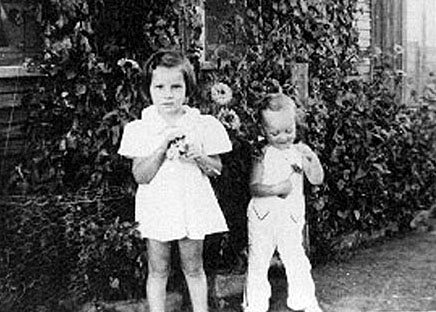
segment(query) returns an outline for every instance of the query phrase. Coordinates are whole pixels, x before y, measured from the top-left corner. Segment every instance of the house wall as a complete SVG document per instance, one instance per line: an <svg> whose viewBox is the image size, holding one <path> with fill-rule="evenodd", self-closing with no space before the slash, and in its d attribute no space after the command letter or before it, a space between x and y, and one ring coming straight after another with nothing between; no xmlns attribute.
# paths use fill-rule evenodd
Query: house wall
<svg viewBox="0 0 436 312"><path fill-rule="evenodd" d="M405 70L407 74L406 87L406 98L409 103L417 100L413 98L412 93L416 93L419 101L425 86L429 81L429 73L432 72L436 74L436 36L434 32L436 28L436 0L406 0L405 10L406 28L405 45L406 49Z"/></svg>
<svg viewBox="0 0 436 312"><path fill-rule="evenodd" d="M33 73L29 73L23 65L28 60L41 52L41 36L37 33L39 29L37 22L38 10L38 5L25 0L5 0L0 2L0 188L6 184L9 173L20 160L20 156L24 153L27 140L25 132L25 125L27 118L27 111L22 105L21 101L24 95L35 90L41 75Z"/></svg>
<svg viewBox="0 0 436 312"><path fill-rule="evenodd" d="M357 5L357 11L355 15L355 25L359 32L359 48L364 55L370 47L371 43L371 20L372 22L371 13L371 0L358 0ZM363 56L360 60L357 66L357 70L359 75L365 78L369 78L371 70L371 64L369 56Z"/></svg>
<svg viewBox="0 0 436 312"><path fill-rule="evenodd" d="M25 126L28 116L27 110L22 104L22 100L25 95L30 92L34 92L41 77L40 75L28 73L21 67L17 66L9 66L7 67L0 67L0 187L4 186L11 170L20 162L21 156L25 152L25 148L27 141Z"/></svg>

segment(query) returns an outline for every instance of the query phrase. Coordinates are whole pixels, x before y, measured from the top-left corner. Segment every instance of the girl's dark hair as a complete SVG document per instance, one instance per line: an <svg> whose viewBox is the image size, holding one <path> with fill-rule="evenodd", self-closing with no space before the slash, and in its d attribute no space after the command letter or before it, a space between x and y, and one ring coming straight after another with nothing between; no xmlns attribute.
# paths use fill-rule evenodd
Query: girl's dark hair
<svg viewBox="0 0 436 312"><path fill-rule="evenodd" d="M143 81L144 79L143 87L144 91L148 98L150 98L150 94L149 89L151 84L153 71L159 66L170 68L180 66L185 81L186 87L186 97L192 96L195 91L196 86L196 82L195 73L193 67L189 61L181 52L174 50L159 50L150 56L143 66Z"/></svg>

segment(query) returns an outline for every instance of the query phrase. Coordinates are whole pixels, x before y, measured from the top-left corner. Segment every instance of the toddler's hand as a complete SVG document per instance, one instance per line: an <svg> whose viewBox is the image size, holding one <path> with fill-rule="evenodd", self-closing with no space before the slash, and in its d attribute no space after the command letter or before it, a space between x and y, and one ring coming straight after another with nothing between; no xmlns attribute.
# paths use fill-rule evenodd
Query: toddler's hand
<svg viewBox="0 0 436 312"><path fill-rule="evenodd" d="M285 198L291 193L292 189L292 184L290 179L288 178L277 184L277 188L276 190L278 195L277 196L281 198Z"/></svg>
<svg viewBox="0 0 436 312"><path fill-rule="evenodd" d="M313 161L317 159L317 157L313 150L310 147L303 143L298 143L296 146L297 150L299 151L302 156L302 164L304 171L308 170L312 165Z"/></svg>
<svg viewBox="0 0 436 312"><path fill-rule="evenodd" d="M324 178L324 172L322 166L318 157L314 151L310 147L303 143L299 143L296 147L299 152L301 153L302 157L302 162L303 170L309 181L311 183L316 185L321 184Z"/></svg>
<svg viewBox="0 0 436 312"><path fill-rule="evenodd" d="M314 157L315 155L311 148L307 145L303 143L299 143L297 144L296 145L296 149L300 152L304 159L310 162Z"/></svg>

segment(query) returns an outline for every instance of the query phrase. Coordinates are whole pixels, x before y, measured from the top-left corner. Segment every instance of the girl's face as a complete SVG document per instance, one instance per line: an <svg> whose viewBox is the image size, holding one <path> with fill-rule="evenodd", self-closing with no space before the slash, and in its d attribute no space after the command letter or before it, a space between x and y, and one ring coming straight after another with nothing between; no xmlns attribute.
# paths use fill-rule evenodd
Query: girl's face
<svg viewBox="0 0 436 312"><path fill-rule="evenodd" d="M155 70L152 73L152 77L150 87L150 94L153 105L156 105L159 113L165 115L177 115L183 113L183 105L186 99L186 86L183 74L180 66L170 68L161 66L157 66Z"/></svg>
<svg viewBox="0 0 436 312"><path fill-rule="evenodd" d="M296 137L296 128L294 114L289 110L284 110L276 111L266 110L262 113L263 119L263 123L265 135L267 140L269 144L279 149L285 149L289 148L294 141Z"/></svg>

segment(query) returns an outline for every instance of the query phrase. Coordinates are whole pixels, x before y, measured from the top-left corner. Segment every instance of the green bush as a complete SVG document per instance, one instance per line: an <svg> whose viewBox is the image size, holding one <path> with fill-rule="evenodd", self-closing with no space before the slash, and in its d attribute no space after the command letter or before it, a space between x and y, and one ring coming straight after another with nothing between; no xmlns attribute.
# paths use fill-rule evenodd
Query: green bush
<svg viewBox="0 0 436 312"><path fill-rule="evenodd" d="M326 171L326 182L320 187L307 187L312 258L327 259L337 251L337 246L343 238L358 232L357 237L377 237L409 229L408 225L415 211L430 206L434 199L435 177L433 113L425 107L413 107L402 105L400 96L403 84L403 73L392 67L402 56L395 48L382 54L369 53L375 68L369 80L355 74L355 60L361 53L356 45L357 33L352 24L356 1L326 1L313 6L306 6L304 1L281 2L273 1L260 7L255 3L235 10L235 14L231 18L239 23L224 22L226 38L231 50L225 58L219 59L217 71L200 76L204 92L200 102L207 107L206 111L220 116L221 111L234 111L241 121L237 131L224 122L232 138L248 142L250 156L256 155L262 139L256 114L256 100L266 92L281 91L295 98L300 110L299 138L307 142L319 155ZM226 82L233 90L233 100L223 108L211 102L209 91L212 84ZM294 64L302 62L308 63L309 97L302 102L295 80ZM246 197L241 195L241 200L235 204L227 193L222 199L226 206L246 207ZM246 183L248 170L243 166L238 166L239 183ZM236 164L243 159L249 165L247 158L234 157L231 162ZM350 245L359 244L358 239Z"/></svg>
<svg viewBox="0 0 436 312"><path fill-rule="evenodd" d="M116 194L113 190L108 194L77 194L73 196L15 198L2 201L0 225L2 229L2 238L0 242L0 259L1 263L0 278L0 295L3 299L1 305L3 311L57 311L61 306L70 307L85 301L127 298L139 298L143 296L144 287L143 283L146 270L143 266L142 254L144 247L132 218L132 198L122 194ZM129 220L125 218L130 214Z"/></svg>
<svg viewBox="0 0 436 312"><path fill-rule="evenodd" d="M28 144L26 153L16 163L17 170L12 174L7 192L12 193L38 194L74 192L81 188L93 189L116 185L133 190L134 186L130 174L129 162L116 154L124 124L138 117L146 102L139 86L140 82L139 65L158 48L180 45L179 23L188 7L183 7L176 1L121 1L112 0L98 1L88 0L49 1L35 0L31 3L40 14L38 18L44 45L44 52L32 62L31 70L38 70L47 75L37 92L25 97L23 105L27 108L29 116L27 127Z"/></svg>

